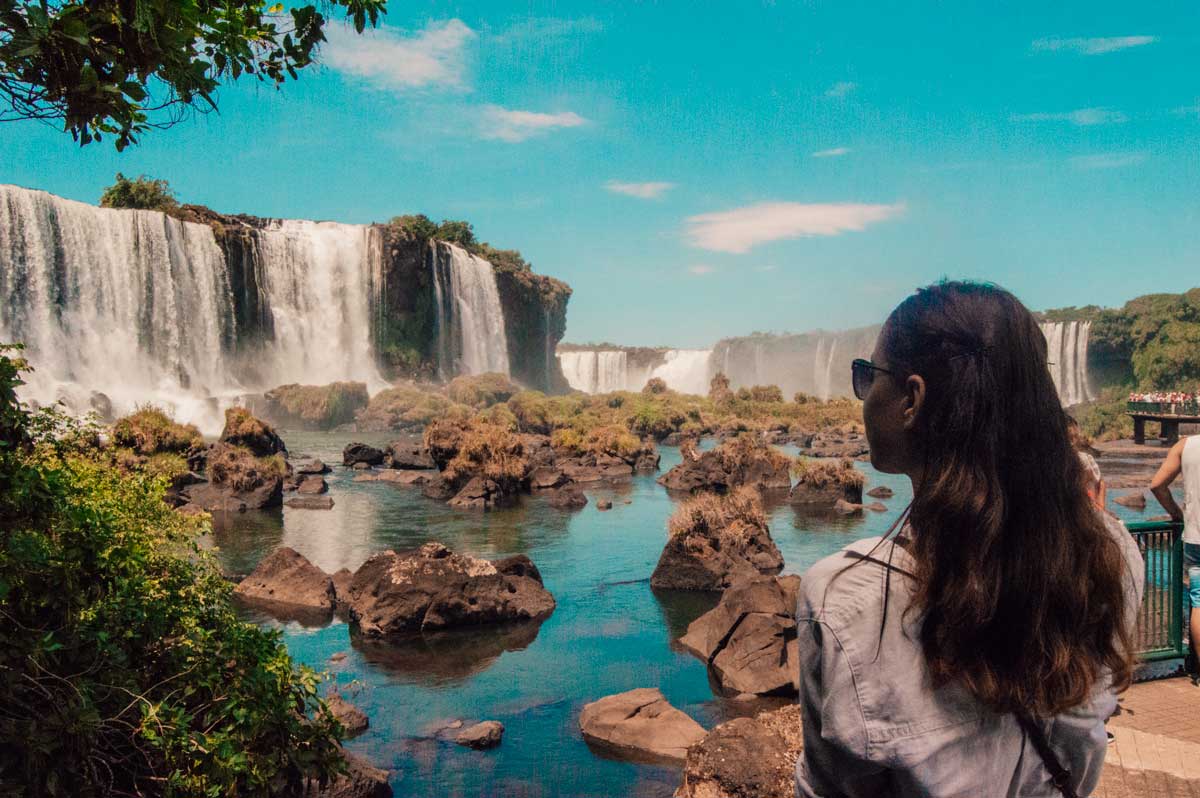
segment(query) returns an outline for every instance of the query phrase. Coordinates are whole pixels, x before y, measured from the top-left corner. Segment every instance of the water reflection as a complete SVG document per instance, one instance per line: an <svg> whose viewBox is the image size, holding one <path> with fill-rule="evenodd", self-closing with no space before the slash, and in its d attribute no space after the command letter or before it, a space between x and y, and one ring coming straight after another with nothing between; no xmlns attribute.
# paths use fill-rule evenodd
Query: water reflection
<svg viewBox="0 0 1200 798"><path fill-rule="evenodd" d="M351 643L365 661L401 681L429 686L446 686L459 683L487 669L505 652L523 650L534 642L541 626L541 620L497 627L474 627L420 635L393 641L372 640L351 632Z"/></svg>

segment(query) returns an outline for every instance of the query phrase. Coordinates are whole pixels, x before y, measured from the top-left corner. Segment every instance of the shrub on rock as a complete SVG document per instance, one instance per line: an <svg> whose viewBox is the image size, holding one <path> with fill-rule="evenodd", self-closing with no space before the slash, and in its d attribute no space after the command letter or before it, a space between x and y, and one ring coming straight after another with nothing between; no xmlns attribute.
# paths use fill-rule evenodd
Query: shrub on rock
<svg viewBox="0 0 1200 798"><path fill-rule="evenodd" d="M291 384L279 386L264 393L263 413L277 423L305 429L328 430L341 425L354 422L356 413L368 406L369 398L366 384L361 382L336 382L325 385L309 385Z"/></svg>
<svg viewBox="0 0 1200 798"><path fill-rule="evenodd" d="M795 462L793 469L797 481L789 496L789 501L795 505L803 505L823 509L834 509L839 501L854 505L861 504L865 482L865 476L854 467L853 462L847 459L837 460L818 460L802 458Z"/></svg>
<svg viewBox="0 0 1200 798"><path fill-rule="evenodd" d="M522 437L502 427L479 420L467 422L440 421L430 425L425 434L424 442L431 456L441 469L443 478L454 487L460 487L477 477L494 482L502 494L511 495L516 493L530 471L530 466Z"/></svg>
<svg viewBox="0 0 1200 798"><path fill-rule="evenodd" d="M194 425L177 423L163 410L153 405L145 405L138 408L134 413L120 419L113 426L113 441L116 446L130 449L138 455L149 456L161 453L183 454L194 447L199 447L203 442L200 432Z"/></svg>
<svg viewBox="0 0 1200 798"><path fill-rule="evenodd" d="M257 457L246 448L222 442L212 445L207 452L207 468L208 482L186 486L182 492L187 499L203 509L211 511L239 511L247 509L260 509L277 506L282 502L282 486L289 467L281 454L268 457Z"/></svg>
<svg viewBox="0 0 1200 798"><path fill-rule="evenodd" d="M477 409L487 408L506 402L521 390L505 375L497 373L485 373L476 375L464 375L454 378L446 387L446 394L451 401Z"/></svg>
<svg viewBox="0 0 1200 798"><path fill-rule="evenodd" d="M243 447L258 457L266 457L279 453L286 455L286 447L273 427L255 416L244 407L231 407L225 411L225 424L220 438L221 442L234 446Z"/></svg>
<svg viewBox="0 0 1200 798"><path fill-rule="evenodd" d="M436 419L456 419L461 420L471 417L470 409L454 402L443 395L430 390L422 390L415 386L399 386L380 391L371 397L367 406L355 415L359 429L419 431Z"/></svg>
<svg viewBox="0 0 1200 798"><path fill-rule="evenodd" d="M743 486L727 496L704 494L684 502L670 519L668 541L651 578L651 586L655 588L721 591L741 581L763 575L777 574L783 568L783 559L770 535L757 490Z"/></svg>
<svg viewBox="0 0 1200 798"><path fill-rule="evenodd" d="M790 475L791 459L773 448L756 435L746 434L727 440L715 448L693 456L695 449L689 449L688 457L657 480L669 490L694 493L705 491L726 492L736 487L748 485L764 491L785 491L791 486Z"/></svg>

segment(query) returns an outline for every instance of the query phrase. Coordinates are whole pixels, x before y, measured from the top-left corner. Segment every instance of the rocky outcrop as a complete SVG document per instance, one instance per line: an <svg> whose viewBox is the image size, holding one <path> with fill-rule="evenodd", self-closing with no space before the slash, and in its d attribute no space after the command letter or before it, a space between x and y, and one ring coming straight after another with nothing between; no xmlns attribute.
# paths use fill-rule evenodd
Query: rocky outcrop
<svg viewBox="0 0 1200 798"><path fill-rule="evenodd" d="M242 580L234 589L234 595L245 602L287 614L306 611L318 614L332 613L335 602L335 589L332 579L295 550L288 547L280 547L263 559L249 576Z"/></svg>
<svg viewBox="0 0 1200 798"><path fill-rule="evenodd" d="M225 411L225 424L220 438L221 442L232 446L244 448L257 457L268 457L275 454L282 454L286 456L287 451L284 443L272 426L252 415L246 408L232 407Z"/></svg>
<svg viewBox="0 0 1200 798"><path fill-rule="evenodd" d="M625 758L654 761L658 760L681 761L685 759L689 747L699 742L705 735L704 729L689 716L669 704L658 688L641 688L610 696L585 705L579 716L580 729L586 741Z"/></svg>
<svg viewBox="0 0 1200 798"><path fill-rule="evenodd" d="M282 503L283 484L287 466L281 457L256 457L246 448L222 442L210 446L206 451L204 460L208 481L184 486L180 492L183 499L201 509L211 512L238 512L276 507Z"/></svg>
<svg viewBox="0 0 1200 798"><path fill-rule="evenodd" d="M326 699L326 704L331 713L343 726L347 739L360 735L369 728L369 718L363 711L348 701L341 694L336 694Z"/></svg>
<svg viewBox="0 0 1200 798"><path fill-rule="evenodd" d="M711 492L725 493L739 486L748 485L763 491L787 491L791 486L790 473L791 459L772 448L755 435L743 435L724 442L715 448L699 454L693 458L689 457L659 478L658 482L671 491L688 493Z"/></svg>
<svg viewBox="0 0 1200 798"><path fill-rule="evenodd" d="M836 510L839 501L853 505L861 505L865 478L853 465L850 460L815 460L801 459L796 468L797 482L789 494L790 504L816 510Z"/></svg>
<svg viewBox="0 0 1200 798"><path fill-rule="evenodd" d="M878 486L865 492L867 496L877 499L885 499L892 498L894 494L893 490L886 486Z"/></svg>
<svg viewBox="0 0 1200 798"><path fill-rule="evenodd" d="M324 385L306 385L294 384L282 385L265 392L262 397L252 401L252 408L271 421L288 429L329 430L354 421L356 412L366 407L369 398L366 384L361 382L335 382Z"/></svg>
<svg viewBox="0 0 1200 798"><path fill-rule="evenodd" d="M653 588L715 591L721 591L741 581L764 575L778 574L783 568L783 558L771 537L757 492L753 488L743 487L726 496L707 494L688 500L673 515L669 524L669 538L651 578Z"/></svg>
<svg viewBox="0 0 1200 798"><path fill-rule="evenodd" d="M849 427L819 432L813 436L808 446L808 455L817 458L857 458L869 454L869 446L864 433L856 427Z"/></svg>
<svg viewBox="0 0 1200 798"><path fill-rule="evenodd" d="M777 710L760 713L754 718L738 718L718 725L688 751L680 786L674 794L674 798L792 798L795 794L794 772L802 747L802 723L799 705L788 705Z"/></svg>
<svg viewBox="0 0 1200 798"><path fill-rule="evenodd" d="M382 464L391 469L431 470L437 468L428 449L419 438L417 439L401 440L393 442L387 447Z"/></svg>
<svg viewBox="0 0 1200 798"><path fill-rule="evenodd" d="M795 575L783 577L760 577L743 582L726 590L717 606L694 621L679 642L708 665L715 682L729 695L793 695L797 693L799 673L795 608L801 579Z"/></svg>
<svg viewBox="0 0 1200 798"><path fill-rule="evenodd" d="M504 491L496 481L477 476L473 478L449 500L448 504L453 507L475 510L487 510L510 504L516 499L512 494Z"/></svg>
<svg viewBox="0 0 1200 798"><path fill-rule="evenodd" d="M571 295L571 288L562 281L528 271L519 271L496 268L496 282L505 322L511 375L518 382L552 393L561 393L570 390L555 354L557 345L565 333L567 304Z"/></svg>
<svg viewBox="0 0 1200 798"><path fill-rule="evenodd" d="M343 466L353 467L359 464L364 464L368 466L378 466L384 462L385 454L382 450L360 442L353 442L346 445L343 450Z"/></svg>
<svg viewBox="0 0 1200 798"><path fill-rule="evenodd" d="M347 766L344 774L338 776L330 783L322 786L314 780L307 782L302 793L302 798L393 798L393 792L389 784L387 771L375 767L362 757L344 750L342 754Z"/></svg>
<svg viewBox="0 0 1200 798"><path fill-rule="evenodd" d="M565 487L549 491L544 494L547 502L550 506L570 510L580 509L586 506L588 501L585 495L580 491L571 487Z"/></svg>
<svg viewBox="0 0 1200 798"><path fill-rule="evenodd" d="M1112 500L1118 504L1133 509L1144 510L1147 504L1144 492L1139 491L1137 492L1124 494L1116 497Z"/></svg>
<svg viewBox="0 0 1200 798"><path fill-rule="evenodd" d="M501 743L504 731L504 725L497 721L484 721L461 730L455 735L454 740L459 745L477 750L483 750L496 747Z"/></svg>
<svg viewBox="0 0 1200 798"><path fill-rule="evenodd" d="M555 606L554 599L544 587L537 569L527 557L519 556L493 562L454 553L440 543L428 543L416 550L400 553L389 551L372 556L358 569L349 585L346 598L351 620L365 638L394 637L455 627L486 625L541 619L552 613Z"/></svg>
<svg viewBox="0 0 1200 798"><path fill-rule="evenodd" d="M310 475L303 478L299 483L295 491L301 495L318 495L328 492L328 485L323 477L316 475Z"/></svg>

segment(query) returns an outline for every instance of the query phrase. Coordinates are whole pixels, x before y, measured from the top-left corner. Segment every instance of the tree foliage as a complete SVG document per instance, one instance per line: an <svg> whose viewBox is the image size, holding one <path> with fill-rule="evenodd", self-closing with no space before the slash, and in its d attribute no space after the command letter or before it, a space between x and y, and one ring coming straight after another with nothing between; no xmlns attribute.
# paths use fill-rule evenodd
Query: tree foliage
<svg viewBox="0 0 1200 798"><path fill-rule="evenodd" d="M178 207L178 202L166 180L150 178L144 175L131 179L118 172L115 177L114 184L105 188L100 199L100 207L167 211Z"/></svg>
<svg viewBox="0 0 1200 798"><path fill-rule="evenodd" d="M58 122L82 145L110 136L120 151L150 128L172 125L186 108L216 109L216 92L221 82L249 75L277 87L312 63L317 48L325 39L326 18L315 5L297 5L284 12L284 3L269 4L255 0L76 0L72 2L46 2L42 0L0 0L0 104L0 120L37 119ZM321 7L342 10L359 33L386 11L386 0L324 0Z"/></svg>
<svg viewBox="0 0 1200 798"><path fill-rule="evenodd" d="M278 635L239 621L231 602L231 587L195 540L206 522L177 513L163 501L166 479L143 471L118 469L83 435L61 435L73 422L47 411L32 416L17 403L14 391L23 363L0 350L0 625L0 793L36 796L162 795L167 796L272 796L298 793L307 778L327 778L341 768L340 727L317 697L317 675L293 665Z"/></svg>

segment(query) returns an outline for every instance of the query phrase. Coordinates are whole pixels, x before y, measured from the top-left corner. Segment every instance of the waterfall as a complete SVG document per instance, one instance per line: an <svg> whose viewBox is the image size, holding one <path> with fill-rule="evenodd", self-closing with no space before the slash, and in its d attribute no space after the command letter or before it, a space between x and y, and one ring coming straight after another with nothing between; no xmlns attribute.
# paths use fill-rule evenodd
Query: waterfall
<svg viewBox="0 0 1200 798"><path fill-rule="evenodd" d="M490 263L453 244L436 244L432 256L437 325L437 340L439 371L443 378L464 374L478 374L488 372L509 373L506 327L493 268Z"/></svg>
<svg viewBox="0 0 1200 798"><path fill-rule="evenodd" d="M627 353L623 351L613 351L571 351L558 353L559 362L570 387L589 393L605 393L630 389L628 378Z"/></svg>
<svg viewBox="0 0 1200 798"><path fill-rule="evenodd" d="M836 338L831 339L827 349L825 343L826 339L822 336L818 341L813 362L813 384L815 388L815 395L822 400L827 400L831 397L833 390L833 365L838 342Z"/></svg>
<svg viewBox="0 0 1200 798"><path fill-rule="evenodd" d="M223 410L245 392L264 390L286 382L364 381L379 387L371 339L370 313L381 251L378 232L365 226L283 221L247 233L248 250L235 275L210 226L179 221L160 212L105 209L14 186L0 185L0 342L21 341L34 368L21 392L23 400L46 404L61 400L74 412L83 412L107 398L116 414L128 413L140 404L154 402L210 434L221 430ZM262 306L261 329L239 329L239 300L251 283ZM238 354L253 337L254 348Z"/></svg>
<svg viewBox="0 0 1200 798"><path fill-rule="evenodd" d="M710 377L709 360L712 350L668 350L665 354L665 362L651 371L650 377L662 378L669 388L684 393L707 395L709 388Z"/></svg>
<svg viewBox="0 0 1200 798"><path fill-rule="evenodd" d="M1040 326L1047 342L1047 359L1052 378L1064 406L1070 406L1092 400L1094 396L1090 388L1087 369L1087 353L1090 322L1084 321L1044 322Z"/></svg>

